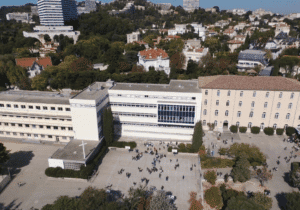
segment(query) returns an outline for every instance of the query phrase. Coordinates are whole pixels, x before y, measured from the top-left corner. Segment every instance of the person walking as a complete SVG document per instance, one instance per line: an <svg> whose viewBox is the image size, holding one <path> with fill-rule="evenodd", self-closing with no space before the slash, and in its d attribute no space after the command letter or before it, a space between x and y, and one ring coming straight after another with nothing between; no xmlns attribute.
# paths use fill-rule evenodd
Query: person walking
<svg viewBox="0 0 300 210"><path fill-rule="evenodd" d="M232 138L232 144L233 142L233 136Z"/></svg>

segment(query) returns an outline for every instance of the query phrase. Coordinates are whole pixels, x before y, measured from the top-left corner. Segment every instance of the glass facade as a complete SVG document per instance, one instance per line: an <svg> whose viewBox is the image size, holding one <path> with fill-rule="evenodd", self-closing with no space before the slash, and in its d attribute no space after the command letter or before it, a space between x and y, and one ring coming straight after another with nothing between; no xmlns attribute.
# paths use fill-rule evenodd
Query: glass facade
<svg viewBox="0 0 300 210"><path fill-rule="evenodd" d="M173 123L179 123L190 124L194 124L195 116L195 106L177 105L171 105L159 104L158 107L158 122Z"/></svg>

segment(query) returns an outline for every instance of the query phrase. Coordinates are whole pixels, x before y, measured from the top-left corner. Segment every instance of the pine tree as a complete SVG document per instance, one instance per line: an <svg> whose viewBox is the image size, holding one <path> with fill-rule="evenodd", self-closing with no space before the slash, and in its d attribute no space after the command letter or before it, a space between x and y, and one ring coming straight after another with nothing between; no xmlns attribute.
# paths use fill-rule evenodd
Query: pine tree
<svg viewBox="0 0 300 210"><path fill-rule="evenodd" d="M192 141L192 145L191 150L192 148L195 152L199 152L198 151L203 142L202 138L203 136L202 124L200 120L199 122L197 122L194 128L194 132Z"/></svg>
<svg viewBox="0 0 300 210"><path fill-rule="evenodd" d="M238 181L240 182L244 182L248 181L251 177L251 173L249 169L250 165L249 161L247 160L247 156L244 152L239 158L232 170L231 174L233 177L234 182Z"/></svg>
<svg viewBox="0 0 300 210"><path fill-rule="evenodd" d="M114 128L112 112L110 108L106 108L103 115L103 132L105 140L107 146L110 146L112 144L114 135Z"/></svg>

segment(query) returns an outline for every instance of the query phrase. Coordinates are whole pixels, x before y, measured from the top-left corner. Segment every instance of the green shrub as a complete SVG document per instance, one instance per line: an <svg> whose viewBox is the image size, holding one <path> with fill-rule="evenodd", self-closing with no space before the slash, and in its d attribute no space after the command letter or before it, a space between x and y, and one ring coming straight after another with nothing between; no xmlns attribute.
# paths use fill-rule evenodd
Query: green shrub
<svg viewBox="0 0 300 210"><path fill-rule="evenodd" d="M278 128L276 130L276 134L279 135L283 135L284 129Z"/></svg>
<svg viewBox="0 0 300 210"><path fill-rule="evenodd" d="M294 127L287 127L286 130L286 135L288 136L292 136L296 131Z"/></svg>
<svg viewBox="0 0 300 210"><path fill-rule="evenodd" d="M180 143L178 147L179 147L179 150L185 150L186 149L185 144L181 143Z"/></svg>
<svg viewBox="0 0 300 210"><path fill-rule="evenodd" d="M254 126L252 127L251 128L251 133L256 134L258 134L260 131L260 127Z"/></svg>
<svg viewBox="0 0 300 210"><path fill-rule="evenodd" d="M131 149L133 149L137 146L136 142L129 142L119 141L121 142L117 141L114 141L111 145L112 147L125 148L125 146L130 146Z"/></svg>
<svg viewBox="0 0 300 210"><path fill-rule="evenodd" d="M265 134L270 136L274 134L274 129L271 127L266 127L265 129L264 127L264 132Z"/></svg>
<svg viewBox="0 0 300 210"><path fill-rule="evenodd" d="M247 129L247 127L239 127L239 132L244 133L246 133Z"/></svg>
<svg viewBox="0 0 300 210"><path fill-rule="evenodd" d="M207 171L204 175L204 177L210 184L215 185L215 184L217 177L216 172L214 170L211 170Z"/></svg>
<svg viewBox="0 0 300 210"><path fill-rule="evenodd" d="M206 202L213 208L220 209L223 207L223 200L221 194L221 193L218 187L214 187L214 186L209 189L205 191L204 197Z"/></svg>
<svg viewBox="0 0 300 210"><path fill-rule="evenodd" d="M224 179L225 183L227 183L229 178L229 175L227 174L225 174Z"/></svg>
<svg viewBox="0 0 300 210"><path fill-rule="evenodd" d="M235 125L231 125L230 127L230 131L233 133L237 133L237 129L239 128Z"/></svg>
<svg viewBox="0 0 300 210"><path fill-rule="evenodd" d="M201 158L201 167L202 169L219 168L233 167L234 163L234 161L230 159L224 159L213 157L208 157L206 156Z"/></svg>
<svg viewBox="0 0 300 210"><path fill-rule="evenodd" d="M168 152L172 152L172 147L168 147Z"/></svg>

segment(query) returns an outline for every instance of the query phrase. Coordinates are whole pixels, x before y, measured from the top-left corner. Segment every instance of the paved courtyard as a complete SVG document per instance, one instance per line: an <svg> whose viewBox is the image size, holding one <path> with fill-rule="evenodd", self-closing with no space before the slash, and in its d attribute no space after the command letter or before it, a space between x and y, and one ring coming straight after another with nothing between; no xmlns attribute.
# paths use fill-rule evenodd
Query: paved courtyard
<svg viewBox="0 0 300 210"><path fill-rule="evenodd" d="M13 209L17 208L26 210L34 207L39 209L49 203L53 203L58 197L63 195L74 196L79 196L88 186L92 186L101 189L112 183L112 189L117 190L126 195L130 187L134 187L133 182L136 182L136 187L140 184L146 184L140 180L145 177L149 179L148 188L154 186L160 190L162 185L166 191L170 191L177 197L176 204L179 209L188 209L189 191L197 191L196 169L199 168L197 161L197 156L185 155L167 155L166 150L161 147L160 153L166 154L166 157L162 158L160 163L157 162L156 167L158 170L161 166L163 171L160 179L159 174L161 170L149 174L146 169L153 167L151 163L155 155L146 154L138 161L132 160L132 156L136 155L136 152L120 151L109 151L99 168L99 173L93 180L93 182L86 182L80 181L55 179L46 177L44 172L48 165L47 159L59 148L58 146L34 144L22 144L7 142L5 140L4 144L10 152L13 155L8 164L12 169L13 175L13 179L0 195L0 209ZM125 169L123 173L119 175L118 172L121 168ZM196 164L192 171L190 171L191 164ZM128 179L126 176L126 172L132 173ZM26 183L20 188L17 183ZM178 169L174 169L175 164L179 164ZM144 170L139 172L138 167ZM140 148L145 149L144 144ZM165 180L168 175L169 181Z"/></svg>

